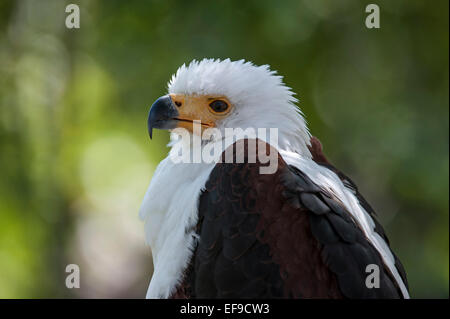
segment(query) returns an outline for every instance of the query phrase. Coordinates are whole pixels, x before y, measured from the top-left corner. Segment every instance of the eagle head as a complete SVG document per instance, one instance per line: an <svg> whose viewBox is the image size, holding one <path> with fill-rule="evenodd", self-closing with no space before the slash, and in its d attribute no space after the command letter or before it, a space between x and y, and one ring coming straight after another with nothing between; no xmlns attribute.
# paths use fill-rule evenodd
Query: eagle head
<svg viewBox="0 0 450 319"><path fill-rule="evenodd" d="M251 128L277 128L280 141L286 149L309 155L310 135L301 112L296 105L297 100L291 89L283 83L282 77L274 71L267 65L257 66L250 62L242 60L237 61L213 59L204 59L200 61L195 60L187 65L183 64L172 77L168 84L168 94L157 99L150 108L148 119L148 130L151 139L154 128L172 131L176 128L183 128L194 134L193 126L194 122L199 122L201 129L216 128L222 132L226 128L240 128L244 130Z"/></svg>

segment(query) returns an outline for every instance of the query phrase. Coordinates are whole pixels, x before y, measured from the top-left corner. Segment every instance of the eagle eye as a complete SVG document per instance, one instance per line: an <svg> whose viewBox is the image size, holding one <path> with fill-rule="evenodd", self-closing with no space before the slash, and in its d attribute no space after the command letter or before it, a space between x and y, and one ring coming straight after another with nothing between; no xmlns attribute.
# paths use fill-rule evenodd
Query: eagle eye
<svg viewBox="0 0 450 319"><path fill-rule="evenodd" d="M216 100L212 102L209 105L214 112L219 113L225 112L228 108L229 107L228 103L222 100Z"/></svg>

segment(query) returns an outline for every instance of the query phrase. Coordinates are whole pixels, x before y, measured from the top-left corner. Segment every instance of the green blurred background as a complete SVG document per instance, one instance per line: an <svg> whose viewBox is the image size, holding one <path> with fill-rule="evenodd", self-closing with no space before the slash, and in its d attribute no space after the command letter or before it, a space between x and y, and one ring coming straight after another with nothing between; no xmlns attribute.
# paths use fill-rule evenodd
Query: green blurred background
<svg viewBox="0 0 450 319"><path fill-rule="evenodd" d="M259 1L64 1L56 0L2 1L0 8L0 298L67 297L144 297L152 271L150 249L144 245L144 231L137 212L149 181L157 164L167 153L168 134L158 131L154 140L148 140L146 120L149 107L156 98L165 93L167 81L180 64L205 57L247 59L259 64L269 64L285 77L285 82L297 93L313 134L321 139L326 153L335 165L351 176L374 207L408 273L411 295L418 298L448 298L449 278L449 94L448 1L375 1L381 7L381 29L366 29L365 24L365 6L373 1L329 0ZM65 266L72 262L81 267L81 289L65 288ZM65 28L65 5L77 3L81 10L81 29Z"/></svg>

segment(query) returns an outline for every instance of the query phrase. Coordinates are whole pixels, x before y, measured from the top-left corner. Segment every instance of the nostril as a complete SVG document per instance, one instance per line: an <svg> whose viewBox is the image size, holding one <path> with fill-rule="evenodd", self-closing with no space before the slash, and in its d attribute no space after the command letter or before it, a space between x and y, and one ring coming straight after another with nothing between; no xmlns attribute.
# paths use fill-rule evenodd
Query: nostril
<svg viewBox="0 0 450 319"><path fill-rule="evenodd" d="M175 101L175 104L179 107L181 107L182 103L178 101Z"/></svg>

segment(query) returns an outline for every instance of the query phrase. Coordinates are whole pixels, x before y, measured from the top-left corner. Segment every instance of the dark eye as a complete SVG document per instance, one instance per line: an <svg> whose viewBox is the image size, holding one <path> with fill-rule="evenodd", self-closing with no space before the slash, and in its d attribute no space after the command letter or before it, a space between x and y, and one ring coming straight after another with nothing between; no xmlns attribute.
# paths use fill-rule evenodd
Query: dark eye
<svg viewBox="0 0 450 319"><path fill-rule="evenodd" d="M225 101L221 100L216 100L212 102L208 105L216 112L219 113L223 112L227 110L229 106L228 105Z"/></svg>

